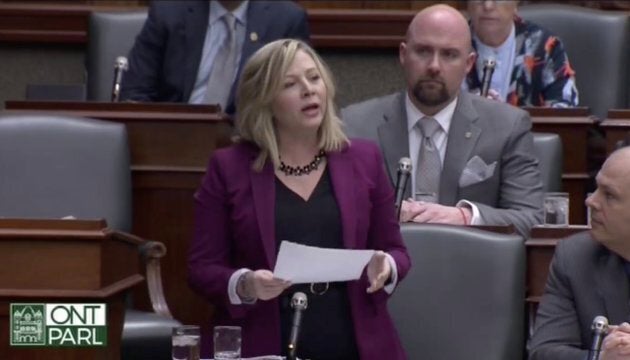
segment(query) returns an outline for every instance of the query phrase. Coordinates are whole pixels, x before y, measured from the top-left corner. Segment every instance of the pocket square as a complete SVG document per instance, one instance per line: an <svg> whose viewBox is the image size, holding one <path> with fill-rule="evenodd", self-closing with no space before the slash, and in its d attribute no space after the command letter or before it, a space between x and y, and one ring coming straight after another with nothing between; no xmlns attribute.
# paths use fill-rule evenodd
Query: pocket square
<svg viewBox="0 0 630 360"><path fill-rule="evenodd" d="M477 155L469 160L465 167L459 180L459 186L464 187L483 181L491 177L494 173L496 166L496 161L491 164L487 164Z"/></svg>

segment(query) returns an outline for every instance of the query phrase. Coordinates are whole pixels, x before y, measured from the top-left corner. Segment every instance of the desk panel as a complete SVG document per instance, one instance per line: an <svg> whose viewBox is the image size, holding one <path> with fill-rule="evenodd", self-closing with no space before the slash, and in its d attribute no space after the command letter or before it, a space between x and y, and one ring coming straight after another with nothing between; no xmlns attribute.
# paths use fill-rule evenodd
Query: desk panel
<svg viewBox="0 0 630 360"><path fill-rule="evenodd" d="M540 132L556 133L560 136L563 148L563 171L562 180L563 190L570 194L570 224L586 224L586 209L584 204L590 179L588 172L588 132L595 127L596 121L593 117L589 116L587 108L554 109L548 108L526 108L530 113L532 120L533 131Z"/></svg>
<svg viewBox="0 0 630 360"><path fill-rule="evenodd" d="M188 245L193 233L193 195L201 181L210 154L215 149L229 144L232 127L227 117L216 113L216 108L209 106L190 106L183 104L165 104L41 102L6 102L7 114L32 113L36 114L81 116L124 123L128 131L130 150L133 193L133 233L148 240L160 241L166 245L167 253L161 260L161 269L165 296L174 317L186 324L204 324L212 313L212 307L188 287L186 262ZM134 299L137 308L151 310L146 286L136 288Z"/></svg>
<svg viewBox="0 0 630 360"><path fill-rule="evenodd" d="M610 154L614 150L617 143L619 141L630 139L630 110L610 110L608 113L608 117L600 125L604 130L606 138L606 146L607 154Z"/></svg>

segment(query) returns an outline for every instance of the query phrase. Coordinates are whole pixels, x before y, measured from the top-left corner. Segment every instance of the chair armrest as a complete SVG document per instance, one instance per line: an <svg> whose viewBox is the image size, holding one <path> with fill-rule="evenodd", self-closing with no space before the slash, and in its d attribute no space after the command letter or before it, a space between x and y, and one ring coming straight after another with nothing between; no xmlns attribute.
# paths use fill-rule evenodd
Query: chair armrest
<svg viewBox="0 0 630 360"><path fill-rule="evenodd" d="M144 241L139 247L140 254L142 257L146 265L146 276L149 295L154 312L164 317L172 318L172 315L169 309L164 295L161 277L160 260L166 253L166 247L161 242L153 241Z"/></svg>

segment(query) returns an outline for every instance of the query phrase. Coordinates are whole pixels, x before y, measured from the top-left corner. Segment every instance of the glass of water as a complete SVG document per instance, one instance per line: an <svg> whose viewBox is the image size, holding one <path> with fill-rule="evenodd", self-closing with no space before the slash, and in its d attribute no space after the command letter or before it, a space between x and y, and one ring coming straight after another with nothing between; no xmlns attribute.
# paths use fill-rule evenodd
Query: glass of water
<svg viewBox="0 0 630 360"><path fill-rule="evenodd" d="M544 199L544 225L552 227L564 227L569 225L569 194L565 192L553 192L551 193L546 193Z"/></svg>
<svg viewBox="0 0 630 360"><path fill-rule="evenodd" d="M241 327L237 326L216 326L214 329L214 360L226 360L241 359Z"/></svg>
<svg viewBox="0 0 630 360"><path fill-rule="evenodd" d="M183 326L173 328L172 333L172 360L200 360L200 330L199 326L191 325L185 325Z"/></svg>

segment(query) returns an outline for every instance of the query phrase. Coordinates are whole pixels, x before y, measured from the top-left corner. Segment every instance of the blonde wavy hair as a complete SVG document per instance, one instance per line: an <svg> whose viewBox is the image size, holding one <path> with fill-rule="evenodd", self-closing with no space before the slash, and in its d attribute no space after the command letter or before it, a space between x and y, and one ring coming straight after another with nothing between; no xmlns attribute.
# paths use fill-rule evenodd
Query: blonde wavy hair
<svg viewBox="0 0 630 360"><path fill-rule="evenodd" d="M348 139L343 132L341 122L336 113L334 102L335 89L331 73L322 60L311 47L302 41L291 39L282 39L267 44L252 55L245 65L242 71L236 95L236 125L239 141L248 141L258 145L260 152L253 165L254 171L261 171L266 161L270 158L276 168L280 165L279 153L274 115L272 111L272 103L282 88L284 77L292 63L298 51L303 51L311 57L316 65L327 91L326 106L322 122L318 131L319 148L326 152L339 151L349 143Z"/></svg>

